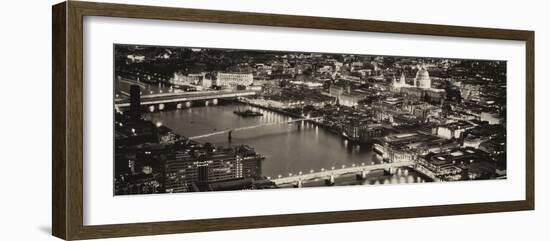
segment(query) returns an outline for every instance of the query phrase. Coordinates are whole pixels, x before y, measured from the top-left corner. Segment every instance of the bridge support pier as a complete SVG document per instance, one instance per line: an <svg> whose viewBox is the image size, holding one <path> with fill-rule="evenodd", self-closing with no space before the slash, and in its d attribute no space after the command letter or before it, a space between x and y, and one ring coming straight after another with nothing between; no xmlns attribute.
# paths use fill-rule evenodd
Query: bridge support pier
<svg viewBox="0 0 550 241"><path fill-rule="evenodd" d="M356 180L362 180L366 179L367 175L368 175L369 171L365 170L362 170L361 173L356 175Z"/></svg>
<svg viewBox="0 0 550 241"><path fill-rule="evenodd" d="M335 179L334 175L330 175L329 179L325 180L325 184L328 186L333 186L335 183Z"/></svg>
<svg viewBox="0 0 550 241"><path fill-rule="evenodd" d="M294 187L297 188L302 188L303 184L302 185L302 180L301 179L297 181L295 185L294 183Z"/></svg>
<svg viewBox="0 0 550 241"><path fill-rule="evenodd" d="M228 141L231 141L232 139L232 131L229 131L228 134Z"/></svg>
<svg viewBox="0 0 550 241"><path fill-rule="evenodd" d="M386 169L385 168L385 172L389 174L390 175L396 174L395 173L396 169L394 167L390 167Z"/></svg>

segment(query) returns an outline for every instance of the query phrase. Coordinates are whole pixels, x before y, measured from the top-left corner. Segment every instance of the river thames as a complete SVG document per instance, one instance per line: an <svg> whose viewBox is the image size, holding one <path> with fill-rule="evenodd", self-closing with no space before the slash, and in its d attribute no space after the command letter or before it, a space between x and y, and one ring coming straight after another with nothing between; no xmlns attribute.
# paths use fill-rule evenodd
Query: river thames
<svg viewBox="0 0 550 241"><path fill-rule="evenodd" d="M228 140L227 134L223 134L196 139L200 142L208 142L220 146L237 145L244 144L253 147L258 153L263 154L266 158L262 165L262 175L269 177L285 176L291 173L296 174L300 172L318 171L322 168L340 168L344 165L378 164L382 161L372 150L370 145L350 143L339 135L317 125L306 122L271 125L247 130L233 132L231 141ZM169 110L146 114L145 118L154 122L159 123L171 129L177 134L188 137L198 136L230 128L231 129L292 120L292 118L272 111L253 107L239 103L228 103L230 104L194 107L176 110ZM415 182L420 181L415 173L402 170L399 170L399 174L392 177L379 177L377 182ZM264 116L252 117L243 117L236 115L232 111L249 109L261 112ZM349 184L350 180L342 180Z"/></svg>

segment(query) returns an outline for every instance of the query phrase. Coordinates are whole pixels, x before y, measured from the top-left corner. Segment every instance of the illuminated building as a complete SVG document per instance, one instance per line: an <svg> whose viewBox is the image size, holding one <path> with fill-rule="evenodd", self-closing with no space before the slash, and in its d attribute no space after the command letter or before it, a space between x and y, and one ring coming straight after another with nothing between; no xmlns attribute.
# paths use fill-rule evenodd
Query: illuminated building
<svg viewBox="0 0 550 241"><path fill-rule="evenodd" d="M463 133L464 133L468 130L474 128L474 125L464 121L460 121L458 122L454 122L449 124L436 127L435 134L439 137L447 139L458 139L463 137Z"/></svg>
<svg viewBox="0 0 550 241"><path fill-rule="evenodd" d="M400 77L398 81L395 77L396 76L394 76L392 84L393 89L395 90L399 90L404 87L415 87L412 85L410 85L406 83L406 80L404 72L402 72Z"/></svg>
<svg viewBox="0 0 550 241"><path fill-rule="evenodd" d="M204 78L198 83L203 87L208 88L212 87L212 80L210 79Z"/></svg>
<svg viewBox="0 0 550 241"><path fill-rule="evenodd" d="M417 152L419 151L418 147L435 138L432 136L415 132L408 132L404 133L391 134L386 136L382 138L380 143L374 144L373 149L378 154L383 157L382 158L391 162L397 162L412 161L416 160Z"/></svg>
<svg viewBox="0 0 550 241"><path fill-rule="evenodd" d="M412 85L406 83L406 78L404 72L401 73L401 76L398 81L394 76L392 84L392 91L401 93L405 94L407 99L415 101L424 101L434 103L442 103L445 99L447 95L445 90L441 89L431 88L431 79L429 73L426 68L422 65L417 72Z"/></svg>
<svg viewBox="0 0 550 241"><path fill-rule="evenodd" d="M356 106L358 105L359 101L363 100L368 95L365 93L351 90L351 89L350 85L346 85L345 88L343 86L337 85L332 85L329 89L329 93L322 93L331 97L335 97L339 105L351 107Z"/></svg>
<svg viewBox="0 0 550 241"><path fill-rule="evenodd" d="M481 112L480 116L480 120L483 121L487 121L489 125L490 124L492 125L495 124L501 124L501 118L499 113L493 112Z"/></svg>
<svg viewBox="0 0 550 241"><path fill-rule="evenodd" d="M422 89L430 89L431 87L431 80L428 72L424 66L422 66L417 72L414 81L414 86L417 86Z"/></svg>
<svg viewBox="0 0 550 241"><path fill-rule="evenodd" d="M127 55L127 59L131 62L136 63L140 63L144 61L145 61L145 56L141 55Z"/></svg>
<svg viewBox="0 0 550 241"><path fill-rule="evenodd" d="M460 82L459 87L462 99L466 100L475 101L479 101L482 93L482 82L474 80L470 80L466 81Z"/></svg>
<svg viewBox="0 0 550 241"><path fill-rule="evenodd" d="M352 121L344 126L342 135L349 140L353 142L363 142L361 143L369 142L373 140L373 138L380 137L383 135L383 127L379 124L368 125L367 122Z"/></svg>
<svg viewBox="0 0 550 241"><path fill-rule="evenodd" d="M261 163L264 157L258 154L251 148L247 146L240 146L235 149L207 150L183 151L177 152L175 158L166 161L165 166L165 186L166 192L184 192L206 186L211 183L227 181L245 178L257 178L261 176Z"/></svg>
<svg viewBox="0 0 550 241"><path fill-rule="evenodd" d="M451 149L445 152L437 153L430 153L418 159L418 164L422 166L430 171L439 178L445 180L460 180L464 178L461 173L465 170L468 170L468 178L475 179L483 175L491 175L495 173L496 169L495 163L491 161L487 153L475 148L468 147L466 148L457 148Z"/></svg>
<svg viewBox="0 0 550 241"><path fill-rule="evenodd" d="M186 75L181 73L176 72L173 77L168 81L172 84L176 86L182 86L193 87L197 89L208 88L212 87L212 80L207 78L205 72L200 73L196 74L190 74Z"/></svg>
<svg viewBox="0 0 550 241"><path fill-rule="evenodd" d="M160 181L160 176L150 173L142 173L144 172L136 174L123 177L121 181L115 182L115 195L143 194L159 193L162 186Z"/></svg>
<svg viewBox="0 0 550 241"><path fill-rule="evenodd" d="M463 141L463 146L466 147L479 148L480 144L489 139L487 138L489 137L482 137L471 135L469 135L465 137Z"/></svg>
<svg viewBox="0 0 550 241"><path fill-rule="evenodd" d="M344 92L344 88L342 86L332 85L329 88L329 96L336 97L337 97L343 94Z"/></svg>
<svg viewBox="0 0 550 241"><path fill-rule="evenodd" d="M412 85L406 83L406 78L404 72L402 72L400 77L398 81L394 75L392 86L395 90L399 90L402 88L410 88L417 87L423 89L430 89L431 87L431 79L427 70L424 66L421 66L417 72Z"/></svg>
<svg viewBox="0 0 550 241"><path fill-rule="evenodd" d="M362 101L360 100L364 99L364 95L353 93L351 94L347 94L341 95L338 97L338 101L340 105L345 106L352 107L358 105L359 101Z"/></svg>
<svg viewBox="0 0 550 241"><path fill-rule="evenodd" d="M228 73L224 73L218 72L217 77L215 84L219 86L231 86L233 87L238 85L247 86L252 85L253 83L253 74Z"/></svg>

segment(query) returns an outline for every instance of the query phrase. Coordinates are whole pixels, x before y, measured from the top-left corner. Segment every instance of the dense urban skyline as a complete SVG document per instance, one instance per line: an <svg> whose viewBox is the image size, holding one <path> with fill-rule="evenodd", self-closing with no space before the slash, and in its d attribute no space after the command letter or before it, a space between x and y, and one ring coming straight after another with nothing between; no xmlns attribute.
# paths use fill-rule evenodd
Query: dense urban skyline
<svg viewBox="0 0 550 241"><path fill-rule="evenodd" d="M506 61L293 52L126 45L114 45L115 75L115 195L135 194L308 187L342 185L362 185L498 179L506 179Z"/></svg>

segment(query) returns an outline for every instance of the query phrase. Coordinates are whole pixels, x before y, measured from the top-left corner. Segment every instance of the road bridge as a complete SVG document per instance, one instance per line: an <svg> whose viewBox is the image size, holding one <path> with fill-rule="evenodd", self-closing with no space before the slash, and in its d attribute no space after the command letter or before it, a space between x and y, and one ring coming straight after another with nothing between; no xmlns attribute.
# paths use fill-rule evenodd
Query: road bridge
<svg viewBox="0 0 550 241"><path fill-rule="evenodd" d="M381 169L388 170L395 169L401 167L411 167L415 165L415 163L411 161L412 162L405 162L385 163L369 165L365 165L364 163L360 165L353 165L349 167L343 167L338 169L333 167L330 169L321 169L321 171L315 172L304 173L300 172L296 175L290 174L284 177L279 175L277 178L270 178L271 181L278 185L285 184L294 184L300 188L303 181L313 180L324 179L333 184L335 177L340 176L346 174L351 174L355 173L360 174L362 178L365 178L367 174L371 171Z"/></svg>
<svg viewBox="0 0 550 241"><path fill-rule="evenodd" d="M210 91L188 92L162 93L146 95L141 95L141 105L157 105L171 103L183 103L191 101L207 100L216 99L229 99L241 97L253 96L257 94L255 91L247 90L236 90L234 91ZM119 108L126 107L130 107L130 102L129 98L116 98L115 101L115 106Z"/></svg>

